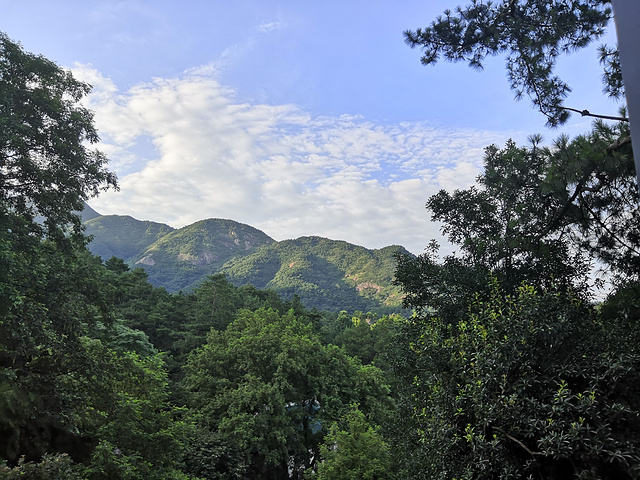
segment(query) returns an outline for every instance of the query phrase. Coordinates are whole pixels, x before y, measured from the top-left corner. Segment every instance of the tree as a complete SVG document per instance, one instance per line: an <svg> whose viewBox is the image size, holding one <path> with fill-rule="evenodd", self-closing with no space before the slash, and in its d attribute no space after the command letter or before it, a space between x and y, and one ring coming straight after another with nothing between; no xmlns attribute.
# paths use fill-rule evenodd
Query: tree
<svg viewBox="0 0 640 480"><path fill-rule="evenodd" d="M72 75L44 58L27 53L5 35L0 33L0 185L0 392L0 459L15 463L22 454L28 460L37 459L45 452L67 452L76 461L86 460L94 445L94 440L79 433L76 422L78 385L69 378L96 373L86 369L88 358L80 340L89 326L99 320L107 325L111 320L109 301L100 285L102 266L85 249L79 219L74 211L82 210L84 200L106 188L116 187L116 177L106 170L106 157L86 146L98 140L91 114L78 103L91 87L75 80Z"/></svg>
<svg viewBox="0 0 640 480"><path fill-rule="evenodd" d="M80 340L87 330L87 326L99 320L106 324L111 323L111 313L99 282L100 264L84 250L62 251L51 242L27 239L27 242L16 241L14 229L10 234L0 231L0 236L9 238L7 244L10 261L0 284L1 303L5 309L0 320L0 411L0 458L15 462L23 454L30 460L36 460L45 452L68 452L76 462L86 459L93 441L79 433L75 421L80 406L75 400L79 398L79 384L68 380L79 375L89 377L97 373L88 368L87 353ZM31 243L31 248L24 252L24 243Z"/></svg>
<svg viewBox="0 0 640 480"><path fill-rule="evenodd" d="M637 179L634 175L630 133L623 111L622 121L615 126L596 121L592 132L572 140L563 135L548 150L538 148L540 138L534 141L521 167L513 169L514 162L505 161L508 152L495 150L497 160L503 167L509 163L513 166L507 171L494 168L492 180L487 173L480 178L484 187L505 185L511 193L522 185L542 209L537 217L546 219L547 227L535 230L533 236L560 234L572 249L596 258L624 276L638 276L638 266L640 232L637 197ZM558 56L586 46L602 35L612 16L611 2L607 0L552 1L532 0L503 0L495 3L473 0L466 8L458 7L454 13L448 10L427 28L405 32L405 40L412 47L423 48L423 64L434 64L441 56L450 61L468 61L472 67L480 68L487 55L507 54L507 70L518 99L526 93L546 116L550 125L556 126L567 120L569 109L561 105L570 88L553 73ZM605 68L605 93L617 99L625 94L617 49L601 46L600 59ZM445 220L446 211L452 204L443 192L428 205L434 213L434 218ZM466 191L467 207L483 195ZM529 166L542 177L536 180L525 169ZM458 211L458 220L468 220L473 216ZM463 199L460 193L455 200L459 209ZM535 209L529 209L527 214L530 218Z"/></svg>
<svg viewBox="0 0 640 480"><path fill-rule="evenodd" d="M388 345L396 330L398 324L405 320L399 314L386 315L378 319L376 314L357 311L349 318L345 312L340 312L339 316L322 333L332 330L339 332L332 334L329 342L342 348L351 356L359 358L363 364L372 364L386 372L388 371Z"/></svg>
<svg viewBox="0 0 640 480"><path fill-rule="evenodd" d="M618 139L628 139L628 125L622 122L612 127L597 121L591 133L570 140L562 135L551 147L539 147L539 138L533 138L530 146L522 148L509 141L503 150L491 145L486 150L483 173L478 176L478 186L450 193L443 190L429 199L427 205L433 219L442 222L441 228L451 242L459 246L460 254L439 261L435 244L419 257L400 256L396 277L405 292L407 304L417 309L434 308L445 318L454 318L456 312L463 314L476 293L486 291L488 273L498 278L504 290L511 293L523 282L542 288L563 286L587 294L588 270L594 266L624 282L637 278L640 273L640 207L635 199L636 185L630 143L617 144Z"/></svg>
<svg viewBox="0 0 640 480"><path fill-rule="evenodd" d="M0 109L2 113L0 120L0 201L4 215L15 214L32 221L37 217L41 218L47 235L60 239L67 225L71 225L74 233L80 233L80 220L75 212L83 210L85 200L108 188L117 187L115 175L106 169L107 158L101 153L86 146L98 142L99 138L93 123L93 114L78 103L92 89L89 85L75 80L71 74L43 57L24 52L20 45L11 41L4 33L0 33ZM31 228L39 231L38 224L32 224Z"/></svg>
<svg viewBox="0 0 640 480"><path fill-rule="evenodd" d="M323 443L320 447L320 453L322 460L319 464L317 474L310 474L309 478L320 480L383 480L393 478L391 457L389 447L377 429L373 426L355 404L350 411L338 422L332 426Z"/></svg>
<svg viewBox="0 0 640 480"><path fill-rule="evenodd" d="M182 329L187 317L187 300L183 294L171 295L163 287L155 287L149 283L147 274L141 267L130 271L123 268L123 263L113 263L113 259L105 263L106 270L105 283L110 287L116 313L122 318L127 326L144 332L156 348L163 351L173 353L176 340L179 335L183 334Z"/></svg>
<svg viewBox="0 0 640 480"><path fill-rule="evenodd" d="M388 407L388 392L380 371L373 366L363 367L335 346L324 347L315 336L310 326L300 322L292 313L281 315L272 310L263 309L253 312L244 309L225 331L211 331L206 344L191 355L186 370L185 384L190 393L191 406L205 419L211 433L210 445L228 445L227 452L235 451L235 464L217 466L218 470L241 471L236 462L243 460L247 478L289 478L289 470L296 479L314 463L327 424L339 418L351 402L359 402L365 411L378 415Z"/></svg>
<svg viewBox="0 0 640 480"><path fill-rule="evenodd" d="M636 478L640 473L640 425L638 375L639 355L618 343L629 332L614 321L602 319L589 305L566 293L545 294L527 286L520 287L514 296L504 295L494 280L489 300L476 299L463 320L453 324L433 314L421 319L422 334L411 347L425 371L413 379L414 394L412 399L417 428L428 459L422 465L424 478L558 478Z"/></svg>
<svg viewBox="0 0 640 480"><path fill-rule="evenodd" d="M130 271L129 266L121 259L114 256L104 262L106 269L113 272L117 274L121 274Z"/></svg>
<svg viewBox="0 0 640 480"><path fill-rule="evenodd" d="M144 356L131 351L114 351L111 344L84 337L83 341L92 363L104 365L97 381L84 381L85 393L83 402L86 406L80 426L99 441L84 471L84 477L90 480L135 479L187 479L180 469L188 437L192 435L194 430L192 422L185 409L173 406L168 402L169 392L166 367L160 354L151 352ZM115 347L121 344L116 336Z"/></svg>
<svg viewBox="0 0 640 480"><path fill-rule="evenodd" d="M0 477L4 480L15 480L27 478L31 480L58 480L63 478L66 480L82 480L81 472L82 468L78 465L73 463L67 454L58 454L54 455L45 455L43 459L40 463L25 462L22 458L16 467L12 468L4 467L0 466Z"/></svg>
<svg viewBox="0 0 640 480"><path fill-rule="evenodd" d="M525 94L531 99L533 104L546 118L549 126L559 126L569 118L569 110L562 103L572 89L554 73L558 56L585 47L603 34L607 25L613 16L609 0L501 0L494 3L473 0L466 8L457 7L454 14L448 9L427 28L405 31L405 42L413 48L419 47L423 50L422 63L426 65L435 64L441 56L450 61L467 61L472 68L482 69L486 56L506 53L508 78L518 100ZM606 92L615 97L621 97L622 89L619 58L617 50L603 45L600 50L600 58L605 67L604 83ZM584 109L583 114L591 114Z"/></svg>
<svg viewBox="0 0 640 480"><path fill-rule="evenodd" d="M415 315L403 327L404 350L399 352L394 368L400 381L400 411L413 417L408 438L396 439L395 444L415 453L408 457L415 462L406 476L420 478L426 465L432 477L493 478L526 477L561 478L579 474L586 478L633 478L638 475L634 433L627 428L637 423L640 399L634 389L625 390L620 382L636 382L630 378L638 360L635 292L640 264L639 211L634 199L636 186L628 143L609 148L628 127L624 123L611 127L597 121L591 133L572 140L562 137L551 147L540 147L535 140L528 148L520 148L510 141L505 148L487 147L484 172L478 177L479 186L451 193L442 190L426 203L451 241L460 247L460 254L437 258L437 244L419 257L400 256L396 276L406 294L406 306L415 308ZM589 307L588 266L596 259L605 271L619 274L620 286L598 312ZM617 404L627 424L618 422L610 406ZM584 403L590 391L597 397L592 406ZM544 426L540 423L545 414L554 423ZM621 445L622 459L610 447Z"/></svg>
<svg viewBox="0 0 640 480"><path fill-rule="evenodd" d="M547 147L541 147L541 137L533 137L525 149L510 142L503 148L487 147L484 168L476 187L451 193L442 190L426 202L434 220L443 222L442 230L461 252L439 260L435 243L417 259L401 255L396 276L405 293L406 306L415 308L415 315L403 326L394 366L400 379L400 411L411 416L408 440L395 438L395 446L411 452L405 477L422 478L637 478L640 474L637 427L640 416L640 395L634 385L638 366L637 281L640 270L640 216L628 125L625 119L611 126L597 120L590 132L571 140L564 135ZM450 61L466 60L478 69L487 55L507 53L507 69L517 97L527 94L553 127L567 120L568 110L562 102L570 88L553 74L557 57L600 36L612 14L608 0L553 1L515 0L484 4L478 1L436 20L428 29L405 33L407 44L424 47L423 64L435 63L441 54ZM618 288L599 309L589 304L588 273L593 265L617 276ZM605 66L605 91L615 97L623 93L617 51L602 46L601 59Z"/></svg>

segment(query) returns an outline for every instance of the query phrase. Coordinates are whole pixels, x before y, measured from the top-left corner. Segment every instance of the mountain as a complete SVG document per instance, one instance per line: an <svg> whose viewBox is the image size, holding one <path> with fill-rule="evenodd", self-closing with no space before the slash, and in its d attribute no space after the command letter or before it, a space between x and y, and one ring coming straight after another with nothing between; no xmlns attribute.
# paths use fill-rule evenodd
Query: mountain
<svg viewBox="0 0 640 480"><path fill-rule="evenodd" d="M93 237L93 241L89 244L89 248L92 253L106 260L114 256L122 259L129 263L137 261L140 254L161 238L176 230L165 224L147 221L139 221L130 216L108 215L94 217L84 221L85 234Z"/></svg>
<svg viewBox="0 0 640 480"><path fill-rule="evenodd" d="M163 286L170 291L186 289L201 281L208 275L218 272L224 263L234 258L247 255L259 246L271 244L275 241L263 232L250 226L230 220L216 219L209 219L200 221L167 234L149 246L135 262L135 266L142 266L149 275L149 281L155 285Z"/></svg>
<svg viewBox="0 0 640 480"><path fill-rule="evenodd" d="M221 269L232 283L239 285L250 283L257 287L274 290L287 299L297 294L306 306L327 310L339 310L349 306L354 310L366 311L384 306L399 307L402 299L398 287L392 285L395 263L394 254L399 251L408 252L401 246L391 246L376 250L372 250L346 242L317 237L303 237L279 242L261 248L249 255L229 261Z"/></svg>
<svg viewBox="0 0 640 480"><path fill-rule="evenodd" d="M97 212L86 203L84 203L84 207L82 211L80 212L79 213L82 221L85 222L92 219L100 216L101 215Z"/></svg>
<svg viewBox="0 0 640 480"><path fill-rule="evenodd" d="M297 294L306 306L326 310L396 311L400 309L401 298L399 289L392 285L395 263L394 254L398 251L407 252L403 247L393 246L372 250L346 242L317 237L306 237L278 242L254 227L230 220L218 219L203 220L179 229L160 223L140 221L128 216L109 215L91 218L84 223L86 233L94 237L88 248L105 260L114 256L124 259L131 267L143 267L153 285L165 287L170 292L190 289L212 274L222 272L236 285L251 284L258 288L266 288L276 291L286 300Z"/></svg>

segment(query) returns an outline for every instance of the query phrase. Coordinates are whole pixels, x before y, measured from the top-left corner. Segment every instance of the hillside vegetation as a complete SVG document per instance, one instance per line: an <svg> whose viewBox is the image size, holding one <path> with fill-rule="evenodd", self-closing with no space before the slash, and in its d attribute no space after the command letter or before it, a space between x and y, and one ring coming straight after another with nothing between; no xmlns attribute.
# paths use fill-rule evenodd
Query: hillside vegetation
<svg viewBox="0 0 640 480"><path fill-rule="evenodd" d="M231 220L207 219L176 230L164 224L139 221L127 216L97 216L85 223L86 233L94 237L89 247L92 253L106 259L115 256L124 260L131 267L142 267L153 285L166 288L170 292L190 290L215 273L224 273L235 286L250 285L275 291L287 300L297 295L307 307L325 310L400 311L402 300L399 288L392 283L396 263L394 255L398 253L409 254L402 246L389 246L382 249L372 250L346 242L317 237L305 237L277 242L260 230Z"/></svg>
<svg viewBox="0 0 640 480"><path fill-rule="evenodd" d="M109 215L107 216L96 216L84 222L85 233L93 238L91 245L91 252L106 260L114 256L128 261L134 258L156 241L175 229L165 224L147 221L140 221L129 216Z"/></svg>
<svg viewBox="0 0 640 480"><path fill-rule="evenodd" d="M247 256L233 259L223 266L221 271L227 274L231 282L238 285L252 284L258 288L265 288L276 291L286 299L297 293L305 305L330 310L340 310L346 305L353 305L355 310L367 311L373 308L383 306L398 307L401 303L399 289L392 285L395 263L394 254L398 252L409 253L401 246L391 246L376 250L371 250L342 241L336 241L320 237L302 237L297 239L278 242L262 248Z"/></svg>

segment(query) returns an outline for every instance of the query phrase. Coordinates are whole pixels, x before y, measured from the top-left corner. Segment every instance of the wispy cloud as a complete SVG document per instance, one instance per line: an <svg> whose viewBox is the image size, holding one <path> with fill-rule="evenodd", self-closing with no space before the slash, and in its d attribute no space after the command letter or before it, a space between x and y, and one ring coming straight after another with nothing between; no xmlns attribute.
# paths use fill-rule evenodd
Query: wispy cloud
<svg viewBox="0 0 640 480"><path fill-rule="evenodd" d="M502 143L516 133L445 129L426 123L376 124L355 116L326 117L316 116L293 105L266 105L239 102L234 91L221 85L208 70L193 70L180 78L158 79L120 93L114 84L89 66L78 66L73 73L94 85L94 92L87 101L96 114L96 122L103 138L102 148L108 153L120 178L121 192L108 192L92 202L92 206L103 214L128 214L137 218L165 222L175 227L212 217L229 218L255 226L278 240L305 235L319 235L376 248L391 244L401 244L416 253L420 253L430 238L438 237L438 227L430 222L424 207L426 199L441 188L464 188L472 183L480 170L484 147L492 143Z"/></svg>
<svg viewBox="0 0 640 480"><path fill-rule="evenodd" d="M285 26L285 24L281 22L273 21L275 22L270 22L262 24L258 26L258 31L264 33L268 33L277 30L283 29Z"/></svg>

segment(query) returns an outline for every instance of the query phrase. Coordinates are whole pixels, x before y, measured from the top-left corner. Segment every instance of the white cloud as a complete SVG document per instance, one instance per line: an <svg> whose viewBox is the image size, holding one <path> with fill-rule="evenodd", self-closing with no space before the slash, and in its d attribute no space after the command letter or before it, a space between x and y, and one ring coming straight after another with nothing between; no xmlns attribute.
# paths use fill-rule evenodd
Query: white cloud
<svg viewBox="0 0 640 480"><path fill-rule="evenodd" d="M73 72L80 78L91 82L96 88L88 100L103 139L102 149L108 153L120 178L121 192L109 192L92 201L92 207L104 214L128 214L140 219L159 221L178 227L206 218L230 218L259 228L276 239L293 238L304 235L319 235L376 248L399 243L419 254L430 239L438 236L438 226L430 223L424 205L428 197L441 189L464 188L473 183L481 165L484 147L491 143L503 143L510 135L506 132L442 129L426 123L406 123L394 125L378 125L354 116L317 117L292 105L264 105L238 102L234 91L219 84L215 78L215 71L204 69L190 71L180 78L154 80L123 93L110 81L88 66L78 66Z"/></svg>
<svg viewBox="0 0 640 480"><path fill-rule="evenodd" d="M274 21L275 22L270 22L259 25L258 30L260 32L264 33L268 33L277 30L283 29L285 26L284 24L280 22Z"/></svg>

